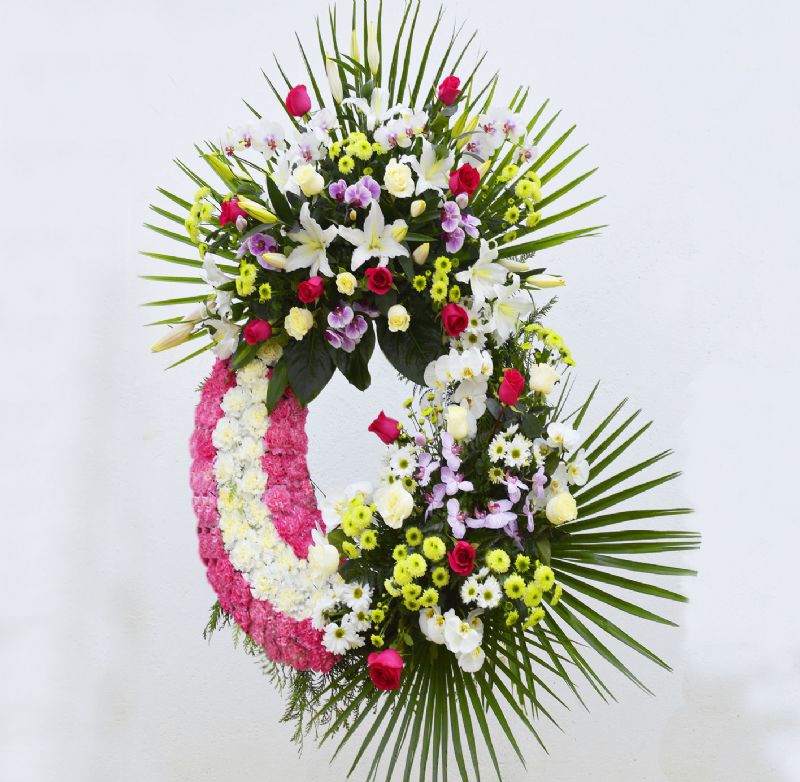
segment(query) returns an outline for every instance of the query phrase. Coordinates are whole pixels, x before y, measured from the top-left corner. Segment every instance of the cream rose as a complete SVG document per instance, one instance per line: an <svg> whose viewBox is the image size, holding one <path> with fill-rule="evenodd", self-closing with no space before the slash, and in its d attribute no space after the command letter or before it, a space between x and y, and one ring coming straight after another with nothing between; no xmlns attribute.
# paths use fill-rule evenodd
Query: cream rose
<svg viewBox="0 0 800 782"><path fill-rule="evenodd" d="M387 315L389 331L394 332L405 332L409 327L411 320L410 315L405 307L399 303L389 308Z"/></svg>
<svg viewBox="0 0 800 782"><path fill-rule="evenodd" d="M414 192L414 186L411 168L406 164L393 160L387 164L384 177L384 183L387 190L390 194L396 197L405 198L410 197Z"/></svg>
<svg viewBox="0 0 800 782"><path fill-rule="evenodd" d="M293 174L293 177L304 194L308 197L316 195L320 193L324 187L324 179L315 169L311 164L304 164L296 168Z"/></svg>
<svg viewBox="0 0 800 782"><path fill-rule="evenodd" d="M394 529L399 529L403 521L410 516L413 510L414 504L412 495L402 487L403 486L396 482L379 488L375 493L374 498L376 508L387 525Z"/></svg>
<svg viewBox="0 0 800 782"><path fill-rule="evenodd" d="M357 284L357 280L355 276L348 272L344 272L337 275L336 282L337 289L342 295L352 296L355 290Z"/></svg>
<svg viewBox="0 0 800 782"><path fill-rule="evenodd" d="M577 519L577 505L573 496L567 492L562 492L551 498L547 503L545 511L547 519L554 525L558 525Z"/></svg>
<svg viewBox="0 0 800 782"><path fill-rule="evenodd" d="M536 392L546 395L551 393L556 383L560 378L560 376L553 367L548 364L537 364L530 370L530 386Z"/></svg>
<svg viewBox="0 0 800 782"><path fill-rule="evenodd" d="M299 341L303 338L313 325L314 321L312 313L304 308L292 307L284 320L284 327L286 331L290 336Z"/></svg>
<svg viewBox="0 0 800 782"><path fill-rule="evenodd" d="M461 440L467 437L469 433L468 411L463 407L459 405L450 405L445 412L446 424L447 432L456 440Z"/></svg>

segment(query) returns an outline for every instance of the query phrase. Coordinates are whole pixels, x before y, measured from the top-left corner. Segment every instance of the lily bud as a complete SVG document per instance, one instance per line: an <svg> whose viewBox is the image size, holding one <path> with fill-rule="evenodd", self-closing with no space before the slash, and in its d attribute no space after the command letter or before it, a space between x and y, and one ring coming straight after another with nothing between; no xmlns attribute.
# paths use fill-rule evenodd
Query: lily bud
<svg viewBox="0 0 800 782"><path fill-rule="evenodd" d="M351 58L356 61L360 63L360 56L358 44L358 36L357 31L353 28L351 36Z"/></svg>
<svg viewBox="0 0 800 782"><path fill-rule="evenodd" d="M498 262L511 273L523 273L529 271L530 267L528 263L511 259L500 259Z"/></svg>
<svg viewBox="0 0 800 782"><path fill-rule="evenodd" d="M407 224L403 221L396 221L396 223L392 230L392 238L397 242L402 242L406 237L408 233L408 228Z"/></svg>
<svg viewBox="0 0 800 782"><path fill-rule="evenodd" d="M237 177L230 168L219 155L213 154L205 154L203 156L206 162L230 189L234 189L237 182Z"/></svg>
<svg viewBox="0 0 800 782"><path fill-rule="evenodd" d="M466 122L456 135L462 135L462 137L458 141L456 145L458 150L462 149L470 139L470 135L463 135L464 134L472 133L477 126L479 118L477 114Z"/></svg>
<svg viewBox="0 0 800 782"><path fill-rule="evenodd" d="M240 208L248 214L263 223L268 224L273 224L278 222L277 217L262 205L245 197L237 196L237 202Z"/></svg>
<svg viewBox="0 0 800 782"><path fill-rule="evenodd" d="M430 244L426 242L426 243L420 245L413 251L412 255L414 262L418 265L423 265L426 261L429 255L430 248Z"/></svg>
<svg viewBox="0 0 800 782"><path fill-rule="evenodd" d="M187 341L191 335L197 323L206 316L206 308L203 306L194 310L186 315L179 324L172 326L169 331L152 346L152 352L160 352L177 346Z"/></svg>
<svg viewBox="0 0 800 782"><path fill-rule="evenodd" d="M538 275L533 275L525 279L526 285L543 289L564 286L567 282L561 277L545 274Z"/></svg>
<svg viewBox="0 0 800 782"><path fill-rule="evenodd" d="M369 66L373 76L376 75L380 64L380 53L378 44L376 26L375 22L369 22L368 34L367 57Z"/></svg>
<svg viewBox="0 0 800 782"><path fill-rule="evenodd" d="M343 87L340 76L338 67L331 57L332 56L326 54L326 59L325 66L332 96L337 105L341 103L343 99Z"/></svg>
<svg viewBox="0 0 800 782"><path fill-rule="evenodd" d="M483 179L488 172L491 166L491 159L490 159L483 162L478 168L481 179Z"/></svg>
<svg viewBox="0 0 800 782"><path fill-rule="evenodd" d="M349 219L354 222L357 218L357 213L355 209L351 209L349 213Z"/></svg>
<svg viewBox="0 0 800 782"><path fill-rule="evenodd" d="M419 199L412 202L409 210L411 217L416 218L423 214L427 207L426 201Z"/></svg>
<svg viewBox="0 0 800 782"><path fill-rule="evenodd" d="M261 258L271 266L282 270L286 268L287 260L286 255L279 253L270 252L262 254Z"/></svg>

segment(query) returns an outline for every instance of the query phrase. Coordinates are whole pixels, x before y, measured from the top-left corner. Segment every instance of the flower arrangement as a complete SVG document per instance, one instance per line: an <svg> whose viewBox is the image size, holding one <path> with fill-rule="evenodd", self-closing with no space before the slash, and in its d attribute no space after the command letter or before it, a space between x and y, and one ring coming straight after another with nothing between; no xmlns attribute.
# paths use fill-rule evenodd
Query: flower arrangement
<svg viewBox="0 0 800 782"><path fill-rule="evenodd" d="M564 702L553 683L560 682L576 696L582 678L603 698L611 693L595 669L592 654L647 689L611 647L610 638L666 668L667 664L617 624L617 613L666 624L674 622L634 602L637 594L679 602L683 596L641 577L691 575L691 571L642 559L646 555L693 549L698 536L681 530L660 530L646 523L689 510L628 508L625 503L676 478L677 472L635 482L669 452L611 471L649 426L635 427L637 413L620 420L623 402L590 429L584 424L597 388L574 410L567 412L573 357L562 336L542 323L554 301L539 300L542 291L565 283L536 261L542 251L597 232L599 225L540 235L541 230L579 214L599 199L553 208L591 175L592 170L562 182L562 176L581 151L561 152L573 129L546 141L558 114L546 119L547 100L527 116L528 89L519 88L507 104L497 100L498 77L479 83L479 66L465 67L473 37L462 46L455 31L438 61L432 55L442 16L439 12L416 60L413 53L420 3L406 4L390 56L383 48L382 6L371 23L367 2L353 3L350 54L340 51L336 11L331 9L328 43L319 24L319 53L330 98L300 43L307 84L294 83L279 66L286 90L266 79L286 116L282 125L250 108L254 118L197 151L221 184L210 183L182 162L177 163L198 188L192 200L159 189L180 212L152 206L161 217L181 228L148 227L193 251L197 258L149 251L146 256L185 267L193 276L147 275L158 282L210 285L202 294L149 302L150 306L194 305L195 310L156 322L170 330L153 348L158 351L208 337L177 364L211 349L217 358L196 410L191 481L202 558L217 599L206 632L230 624L289 698L285 719L295 722L297 739L314 730L321 742L339 736L338 752L358 734L351 773L373 747L370 780L384 763L387 782L401 762L407 780L416 763L422 780L429 765L446 780L452 760L462 781L479 776L478 745L482 740L500 777L492 730L501 730L522 762L521 729L541 743L536 719L554 720L551 701ZM370 386L370 360L376 345L415 390L405 404L405 423L381 410L369 428L387 447L376 483L357 482L319 509L307 466L306 408L338 370L360 391Z"/></svg>

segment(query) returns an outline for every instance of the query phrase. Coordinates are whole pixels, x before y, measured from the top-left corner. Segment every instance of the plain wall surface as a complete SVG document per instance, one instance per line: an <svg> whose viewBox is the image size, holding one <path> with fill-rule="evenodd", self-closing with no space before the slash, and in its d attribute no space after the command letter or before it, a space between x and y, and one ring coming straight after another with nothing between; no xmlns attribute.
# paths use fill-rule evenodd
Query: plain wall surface
<svg viewBox="0 0 800 782"><path fill-rule="evenodd" d="M293 80L305 79L290 33L296 29L314 51L313 14L326 12L322 2L12 2L2 0L0 33L0 152L2 396L2 620L0 630L0 780L11 782L151 782L344 778L347 757L328 768L329 748L297 755L280 720L281 702L253 663L222 634L208 646L200 636L214 598L198 558L188 482L188 448L197 386L211 363L204 357L165 373L168 358L148 354L157 333L140 327L154 314L136 307L164 291L135 275L171 272L136 251L168 247L141 227L158 184L187 195L195 191L170 162L176 156L192 161L194 144L248 118L240 98L275 111L258 68L270 69L273 48ZM624 625L675 666L673 674L625 654L657 696L653 698L608 674L619 703L605 704L586 691L591 710L557 711L564 733L542 724L549 757L527 741L528 771L523 770L498 735L508 781L546 779L552 782L791 782L800 778L800 639L796 593L798 541L797 296L800 253L797 54L798 4L791 2L480 2L453 0L447 11L478 30L480 44L489 50L485 74L501 68L503 99L522 81L563 110L558 129L576 122L575 145L589 142L581 164L601 168L581 193L607 195L586 220L610 224L602 235L541 254L548 267L569 280L547 322L563 333L578 362L578 391L603 380L594 420L624 395L654 421L645 450L676 449L670 464L686 474L658 499L697 508L687 523L705 535L702 551L671 560L700 570L700 578L676 584L693 598L687 607L660 606L682 626L677 631L624 617ZM408 392L379 358L372 389L362 397L339 377L311 407L312 474L325 490L372 477L381 446L365 429L378 410L395 411Z"/></svg>

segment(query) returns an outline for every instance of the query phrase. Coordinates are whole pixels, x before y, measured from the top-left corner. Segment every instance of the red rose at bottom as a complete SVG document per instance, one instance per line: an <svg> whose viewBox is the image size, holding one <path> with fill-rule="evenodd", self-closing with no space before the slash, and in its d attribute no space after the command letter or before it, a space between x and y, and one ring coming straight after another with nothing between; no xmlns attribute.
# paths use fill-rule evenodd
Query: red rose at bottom
<svg viewBox="0 0 800 782"><path fill-rule="evenodd" d="M403 666L403 661L401 655L393 649L387 649L380 652L372 652L367 659L370 678L377 689L384 691L395 690L399 688Z"/></svg>
<svg viewBox="0 0 800 782"><path fill-rule="evenodd" d="M468 543L462 540L457 542L453 550L447 554L451 570L459 575L466 576L470 575L474 569L476 554L476 550Z"/></svg>

